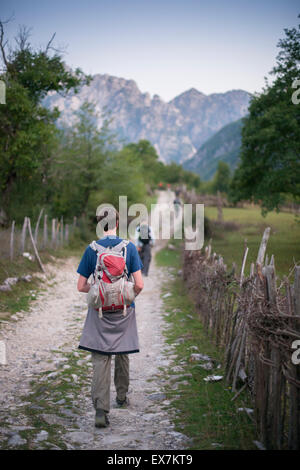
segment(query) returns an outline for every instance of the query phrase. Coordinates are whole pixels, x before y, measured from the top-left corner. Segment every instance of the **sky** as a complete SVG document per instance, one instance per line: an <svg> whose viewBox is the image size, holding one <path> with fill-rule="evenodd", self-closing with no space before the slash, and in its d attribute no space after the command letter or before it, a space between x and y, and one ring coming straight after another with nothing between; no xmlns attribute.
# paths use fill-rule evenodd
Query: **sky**
<svg viewBox="0 0 300 470"><path fill-rule="evenodd" d="M225 92L234 89L242 89L251 93L260 91L264 85L264 79L275 64L278 52L277 43L284 35L284 28L297 27L300 10L299 1L291 0L96 0L0 0L0 19L5 20L13 15L13 20L6 27L6 35L12 45L19 25L31 27L31 43L36 46L46 45L53 33L56 33L54 45L65 51L63 60L72 67L79 67L87 74L107 74L134 80L142 92L149 92L152 97L156 93L166 102L192 87L206 94Z"/></svg>

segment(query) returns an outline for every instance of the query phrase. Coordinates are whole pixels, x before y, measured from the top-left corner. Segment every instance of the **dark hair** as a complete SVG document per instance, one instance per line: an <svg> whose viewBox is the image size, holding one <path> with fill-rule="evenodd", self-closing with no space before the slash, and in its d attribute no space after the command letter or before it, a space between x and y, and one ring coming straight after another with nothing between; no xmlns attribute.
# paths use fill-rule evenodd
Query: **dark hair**
<svg viewBox="0 0 300 470"><path fill-rule="evenodd" d="M118 226L119 222L119 215L118 211L115 208L111 207L106 208L108 209L104 208L104 213L102 209L103 214L95 217L98 223L102 221L105 218L107 218L107 222L104 226L103 229L106 233L109 229L113 229Z"/></svg>

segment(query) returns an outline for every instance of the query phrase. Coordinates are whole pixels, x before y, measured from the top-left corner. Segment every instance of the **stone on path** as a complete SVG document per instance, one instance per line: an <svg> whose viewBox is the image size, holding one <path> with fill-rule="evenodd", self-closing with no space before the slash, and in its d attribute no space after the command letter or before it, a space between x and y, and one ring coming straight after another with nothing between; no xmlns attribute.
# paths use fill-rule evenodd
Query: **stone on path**
<svg viewBox="0 0 300 470"><path fill-rule="evenodd" d="M79 443L85 444L89 443L92 439L93 441L93 435L90 433L83 431L70 431L72 432L68 432L64 437L65 440L69 440L73 443L76 443L81 444Z"/></svg>
<svg viewBox="0 0 300 470"><path fill-rule="evenodd" d="M165 394L161 392L156 392L158 393L149 394L147 398L154 401L158 400L157 401L163 400L167 397L166 396Z"/></svg>
<svg viewBox="0 0 300 470"><path fill-rule="evenodd" d="M44 430L42 430L37 434L36 439L39 442L44 441L48 439L48 432Z"/></svg>
<svg viewBox="0 0 300 470"><path fill-rule="evenodd" d="M19 434L15 434L9 439L8 444L9 446L14 447L21 446L27 444L27 443L26 439L23 439Z"/></svg>

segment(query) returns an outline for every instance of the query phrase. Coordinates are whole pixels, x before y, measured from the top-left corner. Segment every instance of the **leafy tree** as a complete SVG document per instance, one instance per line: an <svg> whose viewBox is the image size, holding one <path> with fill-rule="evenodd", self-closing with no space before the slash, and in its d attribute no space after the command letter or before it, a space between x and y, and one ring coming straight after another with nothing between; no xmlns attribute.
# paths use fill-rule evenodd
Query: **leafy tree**
<svg viewBox="0 0 300 470"><path fill-rule="evenodd" d="M98 114L94 112L94 103L84 102L80 108L76 113L77 120L71 128L64 129L61 134L60 144L57 157L51 169L53 209L54 214L67 216L72 216L86 211L90 194L105 183L104 172L104 168L108 153L108 146L112 143L113 137L109 130L109 121L102 115L103 121L102 127L98 130L97 123Z"/></svg>
<svg viewBox="0 0 300 470"><path fill-rule="evenodd" d="M126 156L120 152L110 152L103 169L103 183L97 193L92 193L89 202L89 206L94 217L97 206L102 203L112 203L117 209L119 204L119 195L127 196L128 205L139 202L144 202L146 194L146 189L140 169L137 165L132 164L128 155Z"/></svg>
<svg viewBox="0 0 300 470"><path fill-rule="evenodd" d="M231 178L229 165L225 162L219 160L217 170L214 177L213 181L212 186L214 192L220 191L221 192L227 193L229 189Z"/></svg>
<svg viewBox="0 0 300 470"><path fill-rule="evenodd" d="M121 154L123 156L134 165L139 167L143 178L145 183L148 183L152 186L156 185L162 177L163 166L162 162L159 162L159 158L155 149L148 140L141 140L137 143L131 143L127 145L122 149Z"/></svg>
<svg viewBox="0 0 300 470"><path fill-rule="evenodd" d="M45 172L52 157L51 152L57 144L57 129L54 122L58 116L58 110L50 111L41 105L42 98L50 91L65 93L71 90L77 91L78 87L90 80L78 69L74 72L67 70L62 60L61 54L52 48L52 37L45 49L33 50L29 40L29 31L23 28L17 36L15 48L7 53L8 44L4 39L4 24L0 20L0 48L3 71L0 76L6 85L6 105L0 105L0 192L0 204L9 217L17 218L16 210L16 201L22 202L23 207L30 206L29 215L44 202L43 182L45 182Z"/></svg>
<svg viewBox="0 0 300 470"><path fill-rule="evenodd" d="M235 201L252 198L255 202L261 203L263 213L275 209L279 209L279 205L283 202L285 195L293 195L295 201L300 195L300 105L293 104L292 96L295 91L293 84L295 80L299 78L300 56L300 24L297 28L285 29L285 37L279 41L278 46L280 51L277 57L277 64L270 73L275 77L273 84L269 84L267 80L265 88L261 94L256 94L251 101L249 109L249 116L245 118L242 134L241 163L235 172L230 192L231 198Z"/></svg>

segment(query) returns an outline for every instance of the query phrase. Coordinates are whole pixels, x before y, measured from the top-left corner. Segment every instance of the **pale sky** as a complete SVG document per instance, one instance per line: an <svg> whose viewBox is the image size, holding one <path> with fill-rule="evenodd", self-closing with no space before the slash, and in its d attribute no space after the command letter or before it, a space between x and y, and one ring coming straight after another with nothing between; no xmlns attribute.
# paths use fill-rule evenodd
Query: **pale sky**
<svg viewBox="0 0 300 470"><path fill-rule="evenodd" d="M208 0L84 0L0 0L0 16L3 21L14 14L14 20L6 28L9 39L13 40L19 24L32 27L32 44L44 46L56 31L56 45L66 47L64 59L69 66L82 68L84 72L92 74L101 73L135 80L141 91L156 94L167 101L192 87L206 94L237 89L243 89L250 92L260 91L264 84L264 78L275 64L278 40L284 36L283 29L298 26L299 2L294 0Z"/></svg>

